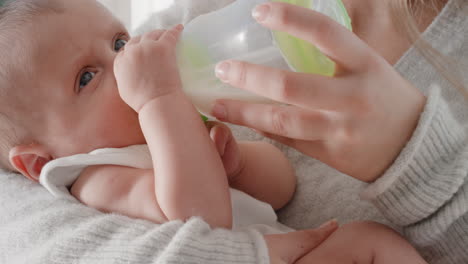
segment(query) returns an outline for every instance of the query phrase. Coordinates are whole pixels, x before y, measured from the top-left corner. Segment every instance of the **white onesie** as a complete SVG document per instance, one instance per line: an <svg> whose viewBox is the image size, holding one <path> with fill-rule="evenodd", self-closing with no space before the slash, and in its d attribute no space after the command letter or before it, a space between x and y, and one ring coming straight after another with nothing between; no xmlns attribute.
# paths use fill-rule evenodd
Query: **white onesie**
<svg viewBox="0 0 468 264"><path fill-rule="evenodd" d="M136 145L125 148L117 149L102 149L94 151L88 154L80 154L53 160L45 165L40 176L40 183L55 197L67 199L78 202L70 193L69 189L77 179L81 173L86 167L96 165L115 165L146 169L152 169L152 160L147 145ZM233 229L237 230L245 228L253 228L264 234L269 233L280 233L292 231L293 230L277 222L277 217L272 207L268 204L258 200L241 191L230 188L233 216Z"/></svg>

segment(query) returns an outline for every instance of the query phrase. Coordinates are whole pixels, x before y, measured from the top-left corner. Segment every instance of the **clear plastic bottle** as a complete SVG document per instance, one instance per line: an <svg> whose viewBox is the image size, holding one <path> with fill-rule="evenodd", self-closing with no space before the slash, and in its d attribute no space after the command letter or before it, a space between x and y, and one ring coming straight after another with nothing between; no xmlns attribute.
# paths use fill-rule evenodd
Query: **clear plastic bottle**
<svg viewBox="0 0 468 264"><path fill-rule="evenodd" d="M251 13L254 7L269 0L237 0L231 4L219 10L198 17L186 26L178 46L178 62L184 90L199 111L208 115L215 100L220 99L234 99L254 102L275 103L270 100L230 86L219 81L215 74L215 67L218 62L229 59L240 60L282 69L326 75L331 76L334 72L334 63L311 44L282 32L273 32L257 23L252 17ZM324 13L351 30L351 22L341 0L273 0L306 7Z"/></svg>

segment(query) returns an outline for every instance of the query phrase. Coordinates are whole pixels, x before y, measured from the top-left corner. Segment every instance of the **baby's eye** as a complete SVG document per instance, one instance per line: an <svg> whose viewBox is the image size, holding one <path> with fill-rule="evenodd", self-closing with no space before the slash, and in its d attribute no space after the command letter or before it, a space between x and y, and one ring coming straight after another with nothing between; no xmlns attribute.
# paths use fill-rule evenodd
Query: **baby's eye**
<svg viewBox="0 0 468 264"><path fill-rule="evenodd" d="M118 52L119 51L127 44L127 40L120 38L119 38L115 40L114 47L114 51Z"/></svg>
<svg viewBox="0 0 468 264"><path fill-rule="evenodd" d="M92 80L95 77L96 73L94 72L86 71L82 73L79 80L79 86L80 90L87 86Z"/></svg>

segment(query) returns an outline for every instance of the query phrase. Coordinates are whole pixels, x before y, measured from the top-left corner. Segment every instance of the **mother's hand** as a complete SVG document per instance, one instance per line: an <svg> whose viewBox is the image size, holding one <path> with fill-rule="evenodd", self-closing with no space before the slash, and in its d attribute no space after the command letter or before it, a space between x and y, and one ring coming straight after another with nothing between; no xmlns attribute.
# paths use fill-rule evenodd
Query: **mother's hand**
<svg viewBox="0 0 468 264"><path fill-rule="evenodd" d="M337 64L337 70L334 77L327 77L311 74L290 72L237 61L229 61L220 63L217 68L217 74L220 80L235 86L289 105L277 105L255 104L229 100L219 100L213 109L213 115L220 120L253 128L263 132L267 136L294 148L358 179L369 182L374 181L391 165L413 133L425 103L425 98L423 94L400 76L387 62L355 35L325 15L303 8L282 3L267 3L256 8L254 15L261 24L272 29L286 32L312 43Z"/></svg>
<svg viewBox="0 0 468 264"><path fill-rule="evenodd" d="M293 264L304 256L311 252L318 247L330 237L338 228L338 223L334 220L332 220L315 229L304 230L281 234L276 234L264 235L265 240L269 255L271 264Z"/></svg>

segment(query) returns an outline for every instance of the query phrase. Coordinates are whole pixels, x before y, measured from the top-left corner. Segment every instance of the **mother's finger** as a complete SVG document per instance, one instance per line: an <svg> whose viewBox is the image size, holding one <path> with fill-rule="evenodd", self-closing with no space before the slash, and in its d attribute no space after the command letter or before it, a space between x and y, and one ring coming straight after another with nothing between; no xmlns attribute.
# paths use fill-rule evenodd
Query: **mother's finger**
<svg viewBox="0 0 468 264"><path fill-rule="evenodd" d="M334 109L345 104L353 93L353 89L348 89L348 84L341 79L311 74L299 73L291 72L245 62L235 61L224 61L217 65L216 70L216 75L223 81L235 87L240 88L276 101L306 108L317 108Z"/></svg>
<svg viewBox="0 0 468 264"><path fill-rule="evenodd" d="M315 11L294 5L282 3L268 3L257 6L254 10L253 15L257 21L269 28L280 31L283 31L313 44L319 48L323 53L342 66L349 69L354 69L361 66L363 61L372 53L370 48L361 40L355 35L347 29L327 16Z"/></svg>
<svg viewBox="0 0 468 264"><path fill-rule="evenodd" d="M294 263L305 254L318 247L338 229L338 223L334 220L328 222L316 229L304 230L282 234L265 235L264 237L269 251L272 264L281 263Z"/></svg>
<svg viewBox="0 0 468 264"><path fill-rule="evenodd" d="M240 101L228 100L218 100L213 108L212 115L219 120L234 124L248 127L269 133L279 135L285 137L303 140L318 140L325 139L334 133L339 122L338 118L334 113L330 112L314 110L307 111L293 106L260 104L253 104Z"/></svg>

